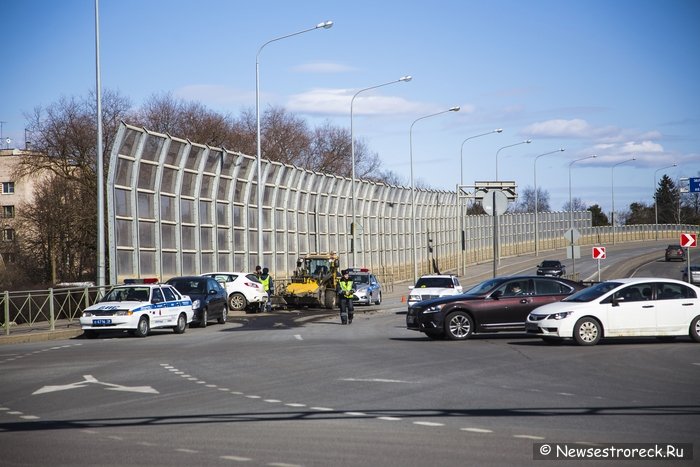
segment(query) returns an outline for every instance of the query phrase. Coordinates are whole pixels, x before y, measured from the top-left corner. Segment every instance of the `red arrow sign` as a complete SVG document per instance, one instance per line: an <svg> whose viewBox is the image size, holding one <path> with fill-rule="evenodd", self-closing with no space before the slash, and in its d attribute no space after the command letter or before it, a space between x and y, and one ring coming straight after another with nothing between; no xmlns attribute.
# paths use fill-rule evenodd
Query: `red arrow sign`
<svg viewBox="0 0 700 467"><path fill-rule="evenodd" d="M593 247L592 250L592 258L595 259L606 259L606 248L604 247Z"/></svg>
<svg viewBox="0 0 700 467"><path fill-rule="evenodd" d="M681 234L680 235L680 245L683 247L696 247L697 245L697 238L696 234L689 234L683 233Z"/></svg>

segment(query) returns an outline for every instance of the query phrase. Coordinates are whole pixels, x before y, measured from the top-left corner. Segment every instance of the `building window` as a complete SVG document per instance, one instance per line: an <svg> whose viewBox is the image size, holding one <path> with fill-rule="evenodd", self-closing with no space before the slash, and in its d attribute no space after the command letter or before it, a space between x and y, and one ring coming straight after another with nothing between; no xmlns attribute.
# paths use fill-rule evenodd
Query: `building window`
<svg viewBox="0 0 700 467"><path fill-rule="evenodd" d="M12 205L2 206L3 210L2 212L3 218L13 218L15 217L15 213L14 206Z"/></svg>
<svg viewBox="0 0 700 467"><path fill-rule="evenodd" d="M15 183L13 182L2 182L2 194L14 194L15 190Z"/></svg>
<svg viewBox="0 0 700 467"><path fill-rule="evenodd" d="M5 241L10 241L14 240L15 233L14 229L8 228L2 230L2 240Z"/></svg>

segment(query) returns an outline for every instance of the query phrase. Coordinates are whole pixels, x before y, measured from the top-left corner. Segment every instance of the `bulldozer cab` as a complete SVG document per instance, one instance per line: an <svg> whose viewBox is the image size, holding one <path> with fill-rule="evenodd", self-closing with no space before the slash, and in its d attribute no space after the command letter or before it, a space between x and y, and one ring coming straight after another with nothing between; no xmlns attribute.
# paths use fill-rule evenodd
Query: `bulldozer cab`
<svg viewBox="0 0 700 467"><path fill-rule="evenodd" d="M293 282L305 282L312 281L320 283L332 282L334 287L337 278L339 261L336 255L311 255L301 258L297 262L297 268Z"/></svg>
<svg viewBox="0 0 700 467"><path fill-rule="evenodd" d="M336 253L324 254L309 254L298 259L296 268L289 284L286 288L284 296L287 303L291 305L314 306L322 306L330 309L336 306L336 288L339 278L339 259Z"/></svg>

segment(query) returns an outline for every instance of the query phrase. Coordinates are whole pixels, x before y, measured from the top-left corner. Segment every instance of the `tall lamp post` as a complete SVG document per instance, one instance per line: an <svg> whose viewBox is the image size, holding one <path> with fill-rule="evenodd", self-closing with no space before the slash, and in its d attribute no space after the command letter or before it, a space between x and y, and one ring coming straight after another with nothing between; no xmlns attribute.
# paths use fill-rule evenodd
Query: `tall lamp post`
<svg viewBox="0 0 700 467"><path fill-rule="evenodd" d="M501 150L519 145L524 144L529 144L533 141L529 139L524 141L523 141L502 147L497 150L496 155L496 181L500 180L499 179L498 172L498 156Z"/></svg>
<svg viewBox="0 0 700 467"><path fill-rule="evenodd" d="M571 167L577 162L592 158L596 158L598 155L590 155L585 157L574 160L569 164L569 199L570 227L570 231L573 238L573 229L574 228L573 217L572 189ZM573 246L573 239L570 243L571 248L572 264L572 274L576 275L575 274L575 256Z"/></svg>
<svg viewBox="0 0 700 467"><path fill-rule="evenodd" d="M658 207L657 209L658 201L656 192L657 190L657 175L659 171L668 169L677 166L677 163L672 164L672 165L658 169L654 173L654 194L655 216L655 240L658 240Z"/></svg>
<svg viewBox="0 0 700 467"><path fill-rule="evenodd" d="M612 205L611 214L612 236L612 243L615 244L615 223L614 218L615 214L614 195L614 171L615 167L628 162L634 161L637 159L633 156L632 158L615 164L611 167L611 207Z"/></svg>
<svg viewBox="0 0 700 467"><path fill-rule="evenodd" d="M410 127L409 134L410 169L411 199L412 240L413 259L414 267L414 285L417 281L418 275L417 244L415 210L415 193L413 169L412 131L414 126L418 121L439 115L449 112L456 112L460 110L460 106L455 106L443 111L427 115L419 118L413 121Z"/></svg>
<svg viewBox="0 0 700 467"><path fill-rule="evenodd" d="M459 202L459 191L464 184L463 175L463 149L466 142L472 139L496 133L502 133L503 129L499 128L491 131L468 137L462 141L460 151L460 187L457 191L457 202ZM460 203L459 211L460 221L459 220L460 231L459 240L458 240L460 251L459 257L461 261L460 270L463 276L465 273L465 268L463 254L464 250L463 248L464 224L463 226L464 216L462 210L462 204Z"/></svg>
<svg viewBox="0 0 700 467"><path fill-rule="evenodd" d="M538 217L538 191L536 169L537 160L541 157L565 151L564 147L559 149L542 154L536 156L533 164L534 174L535 207L535 252L537 257L539 253L539 238L538 234L539 230Z"/></svg>
<svg viewBox="0 0 700 467"><path fill-rule="evenodd" d="M396 80L365 88L358 91L354 94L351 100L350 114L351 148L352 170L352 193L351 191L352 198L351 203L352 201L352 239L353 243L352 248L352 262L353 266L357 266L356 255L357 246L355 241L356 223L356 184L355 157L354 142L353 119L353 112L354 100L360 93L392 84L400 82L406 82L411 81L412 77L408 75Z"/></svg>
<svg viewBox="0 0 700 467"><path fill-rule="evenodd" d="M256 56L256 127L257 161L256 165L257 171L257 187L258 221L258 236L257 240L258 246L258 264L262 265L264 263L263 246L263 202L262 177L261 173L262 167L261 158L261 135L260 112L259 60L259 57L264 47L273 42L319 29L330 29L333 25L333 21L326 21L320 23L313 27L272 39L264 43L258 50Z"/></svg>

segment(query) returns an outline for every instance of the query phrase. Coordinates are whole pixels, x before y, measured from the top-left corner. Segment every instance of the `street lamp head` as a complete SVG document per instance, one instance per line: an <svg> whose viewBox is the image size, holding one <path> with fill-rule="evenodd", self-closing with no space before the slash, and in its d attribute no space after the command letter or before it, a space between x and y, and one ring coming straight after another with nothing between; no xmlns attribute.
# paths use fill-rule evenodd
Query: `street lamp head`
<svg viewBox="0 0 700 467"><path fill-rule="evenodd" d="M452 107L448 110L450 111L454 111L455 112L460 110L460 106L454 106L456 107Z"/></svg>
<svg viewBox="0 0 700 467"><path fill-rule="evenodd" d="M528 139L524 141L524 143L529 144L533 141L530 139Z"/></svg>
<svg viewBox="0 0 700 467"><path fill-rule="evenodd" d="M408 75L406 76L400 77L398 81L402 81L407 82L412 80L412 76Z"/></svg>
<svg viewBox="0 0 700 467"><path fill-rule="evenodd" d="M498 129L493 130L493 132L498 133L502 133L503 131L503 129L502 128L498 128Z"/></svg>
<svg viewBox="0 0 700 467"><path fill-rule="evenodd" d="M560 152L564 152L565 150L565 148L560 148L559 150Z"/></svg>
<svg viewBox="0 0 700 467"><path fill-rule="evenodd" d="M316 28L319 28L328 29L332 27L334 23L332 22L334 21L327 20L329 21L322 22L318 24L317 24Z"/></svg>

